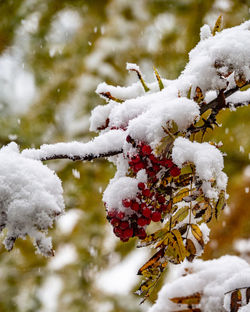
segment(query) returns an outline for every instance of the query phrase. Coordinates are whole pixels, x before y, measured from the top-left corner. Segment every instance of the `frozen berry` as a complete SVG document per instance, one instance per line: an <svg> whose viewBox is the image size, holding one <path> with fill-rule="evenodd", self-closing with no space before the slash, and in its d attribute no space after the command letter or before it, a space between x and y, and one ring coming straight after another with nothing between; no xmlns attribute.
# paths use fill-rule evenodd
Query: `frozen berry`
<svg viewBox="0 0 250 312"><path fill-rule="evenodd" d="M146 218L150 218L151 212L152 211L148 208L146 208L142 210L143 217L144 215Z"/></svg>
<svg viewBox="0 0 250 312"><path fill-rule="evenodd" d="M127 199L126 199L122 200L122 202L123 206L127 208L131 206L132 204L131 200Z"/></svg>
<svg viewBox="0 0 250 312"><path fill-rule="evenodd" d="M144 190L145 188L145 184L142 182L140 182L138 183L138 187L140 190Z"/></svg>
<svg viewBox="0 0 250 312"><path fill-rule="evenodd" d="M141 150L143 155L145 155L146 156L151 154L152 150L150 146L148 145L143 145Z"/></svg>
<svg viewBox="0 0 250 312"><path fill-rule="evenodd" d="M137 202L133 202L131 208L131 209L135 211L139 211L140 206L139 205Z"/></svg>
<svg viewBox="0 0 250 312"><path fill-rule="evenodd" d="M138 232L137 236L141 239L145 239L147 235L144 229L142 228L141 227L138 231Z"/></svg>
<svg viewBox="0 0 250 312"><path fill-rule="evenodd" d="M145 226L147 223L147 219L142 217L140 217L139 219L138 217L137 224L140 226Z"/></svg>
<svg viewBox="0 0 250 312"><path fill-rule="evenodd" d="M119 226L122 230L124 230L128 228L129 226L129 222L127 221L122 221Z"/></svg>
<svg viewBox="0 0 250 312"><path fill-rule="evenodd" d="M129 238L133 236L133 229L131 228L126 228L128 229L124 230L123 235L124 238Z"/></svg>
<svg viewBox="0 0 250 312"><path fill-rule="evenodd" d="M116 216L117 216L117 218L121 220L125 217L125 213L120 211L121 212L118 212Z"/></svg>
<svg viewBox="0 0 250 312"><path fill-rule="evenodd" d="M175 166L170 169L170 174L172 177L176 177L180 175L181 171L178 167Z"/></svg>
<svg viewBox="0 0 250 312"><path fill-rule="evenodd" d="M156 211L152 213L151 217L152 221L157 222L161 220L161 213L157 211Z"/></svg>
<svg viewBox="0 0 250 312"><path fill-rule="evenodd" d="M116 218L113 218L110 222L112 225L116 227L119 226L120 222L120 220Z"/></svg>

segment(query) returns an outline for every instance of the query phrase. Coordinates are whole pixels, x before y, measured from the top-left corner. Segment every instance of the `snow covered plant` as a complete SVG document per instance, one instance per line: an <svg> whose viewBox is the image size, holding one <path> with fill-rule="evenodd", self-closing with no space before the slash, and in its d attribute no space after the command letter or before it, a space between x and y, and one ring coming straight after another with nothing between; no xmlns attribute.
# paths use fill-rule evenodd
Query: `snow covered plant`
<svg viewBox="0 0 250 312"><path fill-rule="evenodd" d="M136 73L140 81L128 87L115 87L103 83L98 86L97 93L107 100L107 104L95 108L92 112L89 130L98 132L98 136L88 143L73 142L43 145L38 149L26 149L19 154L16 146L10 146L0 151L1 165L0 177L11 185L5 193L5 182L1 182L2 201L1 228L7 227L8 235L5 244L9 250L18 236L34 236L40 251L50 255L43 238L39 238L53 222L54 218L63 212L60 183L54 174L46 167L42 167L41 161L53 159L90 160L106 156L118 168L115 176L110 182L103 195L108 220L112 226L115 235L125 242L134 237L139 239L138 247L151 246L157 251L139 270L144 279L137 293L147 298L169 262L179 264L185 260L192 262L196 257L201 255L209 237L209 229L207 225L213 218L217 219L226 202L226 193L227 177L223 171L223 156L217 144L210 142L204 142L207 130L218 126L216 119L219 112L225 109L233 110L250 102L250 90L248 86L250 79L250 20L239 26L220 31L221 16L217 21L212 32L207 24L201 28L201 40L189 55L189 61L179 78L173 81L161 79L155 68L156 82L148 84L144 80L138 66L134 64L127 64L127 69ZM4 170L3 160L13 162L13 169L11 173ZM201 311L189 309L188 311Z"/></svg>

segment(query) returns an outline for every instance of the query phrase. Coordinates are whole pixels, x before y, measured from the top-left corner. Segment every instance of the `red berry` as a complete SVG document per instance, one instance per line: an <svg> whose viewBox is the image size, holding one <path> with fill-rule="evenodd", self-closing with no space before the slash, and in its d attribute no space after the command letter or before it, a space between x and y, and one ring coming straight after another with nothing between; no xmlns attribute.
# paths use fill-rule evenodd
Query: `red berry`
<svg viewBox="0 0 250 312"><path fill-rule="evenodd" d="M131 208L131 209L135 211L139 211L140 206L139 205L137 202L133 202Z"/></svg>
<svg viewBox="0 0 250 312"><path fill-rule="evenodd" d="M178 167L175 166L170 169L170 174L172 177L176 177L180 175L181 171Z"/></svg>
<svg viewBox="0 0 250 312"><path fill-rule="evenodd" d="M157 201L161 204L163 204L165 201L165 197L161 195L157 197Z"/></svg>
<svg viewBox="0 0 250 312"><path fill-rule="evenodd" d="M151 219L149 218L147 218L146 221L147 221L146 225L149 225L151 223Z"/></svg>
<svg viewBox="0 0 250 312"><path fill-rule="evenodd" d="M159 172L160 168L158 165L153 165L153 171L155 172Z"/></svg>
<svg viewBox="0 0 250 312"><path fill-rule="evenodd" d="M151 154L152 150L150 146L148 145L143 145L141 150L143 155L145 155L146 156Z"/></svg>
<svg viewBox="0 0 250 312"><path fill-rule="evenodd" d="M117 218L121 220L125 217L125 216L124 212L119 211L121 212L117 213Z"/></svg>
<svg viewBox="0 0 250 312"><path fill-rule="evenodd" d="M133 142L132 141L132 139L130 135L129 134L126 138L126 141L129 143Z"/></svg>
<svg viewBox="0 0 250 312"><path fill-rule="evenodd" d="M114 226L116 227L119 226L120 222L120 220L116 218L112 218L114 219L111 219L110 223Z"/></svg>
<svg viewBox="0 0 250 312"><path fill-rule="evenodd" d="M143 210L145 207L146 209L146 203L142 202L140 205L140 209Z"/></svg>
<svg viewBox="0 0 250 312"><path fill-rule="evenodd" d="M161 161L161 165L167 167L171 168L174 164L173 164L172 160L168 159L164 159Z"/></svg>
<svg viewBox="0 0 250 312"><path fill-rule="evenodd" d="M122 233L123 234L121 229L117 227L114 227L113 231L114 233L117 237L121 237Z"/></svg>
<svg viewBox="0 0 250 312"><path fill-rule="evenodd" d="M145 165L141 162L137 163L136 163L134 167L134 171L136 171L136 172L140 170L145 168Z"/></svg>
<svg viewBox="0 0 250 312"><path fill-rule="evenodd" d="M138 232L137 236L141 239L145 239L147 235L144 229L142 228L141 227L138 231Z"/></svg>
<svg viewBox="0 0 250 312"><path fill-rule="evenodd" d="M145 188L145 184L142 182L140 182L138 183L138 187L140 190L144 190Z"/></svg>
<svg viewBox="0 0 250 312"><path fill-rule="evenodd" d="M145 226L147 223L147 219L142 217L140 217L139 219L138 217L137 224L140 226Z"/></svg>
<svg viewBox="0 0 250 312"><path fill-rule="evenodd" d="M122 221L119 226L122 230L124 230L128 228L129 226L129 222L127 221Z"/></svg>
<svg viewBox="0 0 250 312"><path fill-rule="evenodd" d="M140 162L141 160L141 159L139 155L134 155L136 156L132 157L131 161L135 164Z"/></svg>
<svg viewBox="0 0 250 312"><path fill-rule="evenodd" d="M146 208L142 210L143 217L144 215L146 218L150 218L151 214L151 210L148 208Z"/></svg>
<svg viewBox="0 0 250 312"><path fill-rule="evenodd" d="M151 217L152 221L157 222L161 220L161 213L157 211L156 211L152 213Z"/></svg>
<svg viewBox="0 0 250 312"><path fill-rule="evenodd" d="M131 228L127 228L123 233L123 237L126 239L132 237L133 235L133 229Z"/></svg>
<svg viewBox="0 0 250 312"><path fill-rule="evenodd" d="M149 189L144 189L142 192L143 196L148 197L149 197L151 192L150 191Z"/></svg>
<svg viewBox="0 0 250 312"><path fill-rule="evenodd" d="M131 206L132 203L131 200L127 199L126 199L122 200L122 202L123 206L127 208Z"/></svg>
<svg viewBox="0 0 250 312"><path fill-rule="evenodd" d="M157 163L155 164L159 163L158 159L152 154L150 154L149 156L149 160L150 159L152 163Z"/></svg>
<svg viewBox="0 0 250 312"><path fill-rule="evenodd" d="M112 210L108 212L108 217L112 218L116 216L117 212L115 209L112 209Z"/></svg>

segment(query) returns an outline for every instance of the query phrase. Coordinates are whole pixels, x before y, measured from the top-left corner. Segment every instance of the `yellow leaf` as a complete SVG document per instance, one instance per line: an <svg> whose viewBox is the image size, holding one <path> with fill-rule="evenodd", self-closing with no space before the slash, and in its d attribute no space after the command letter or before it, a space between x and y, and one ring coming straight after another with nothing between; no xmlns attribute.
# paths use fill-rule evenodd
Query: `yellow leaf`
<svg viewBox="0 0 250 312"><path fill-rule="evenodd" d="M216 32L220 32L222 29L222 15L220 15L216 21L216 22L213 29L212 34L214 37L216 33Z"/></svg>
<svg viewBox="0 0 250 312"><path fill-rule="evenodd" d="M178 256L179 254L179 261L181 262L185 259L188 254L183 242L183 239L180 233L177 229L175 229L171 232L173 233L175 237L177 242L177 247L176 245Z"/></svg>
<svg viewBox="0 0 250 312"><path fill-rule="evenodd" d="M190 191L190 189L188 188L184 188L182 189L177 193L174 195L173 200L173 204L177 203L183 200L183 198L189 195Z"/></svg>
<svg viewBox="0 0 250 312"><path fill-rule="evenodd" d="M191 229L192 233L195 238L199 243L203 248L204 246L203 235L199 227L197 227L199 226L195 224L191 224Z"/></svg>
<svg viewBox="0 0 250 312"><path fill-rule="evenodd" d="M236 85L240 88L242 88L246 83L246 77L243 72L239 72L234 74L234 78Z"/></svg>

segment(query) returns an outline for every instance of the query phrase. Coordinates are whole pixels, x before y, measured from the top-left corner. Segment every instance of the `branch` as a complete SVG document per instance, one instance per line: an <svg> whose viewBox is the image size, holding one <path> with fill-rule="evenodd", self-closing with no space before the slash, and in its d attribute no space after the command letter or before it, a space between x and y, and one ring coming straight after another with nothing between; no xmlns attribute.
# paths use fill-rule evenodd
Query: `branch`
<svg viewBox="0 0 250 312"><path fill-rule="evenodd" d="M207 110L212 109L216 109L220 104L220 92L219 94L215 99L211 101L207 104L201 107L200 111L200 115L201 115L207 111ZM243 87L241 87L235 86L235 87L231 89L224 92L224 95L225 99L230 96L236 92L240 89ZM245 86L249 84L250 84L250 81L247 81L245 84Z"/></svg>
<svg viewBox="0 0 250 312"><path fill-rule="evenodd" d="M121 148L120 150L107 152L108 153L93 154L93 153L82 155L75 155L61 154L57 154L49 156L41 157L39 160L43 161L61 159L68 159L74 161L90 161L94 159L100 158L104 158L112 156L117 155L123 152L123 151Z"/></svg>
<svg viewBox="0 0 250 312"><path fill-rule="evenodd" d="M76 142L64 143L49 144L43 145L38 149L26 149L22 151L22 156L33 159L42 161L60 159L69 159L75 161L82 161L86 160L90 161L93 159L113 156L122 153L123 149L122 150L125 139L125 131L121 130L113 130L97 136L91 141L87 143Z"/></svg>

